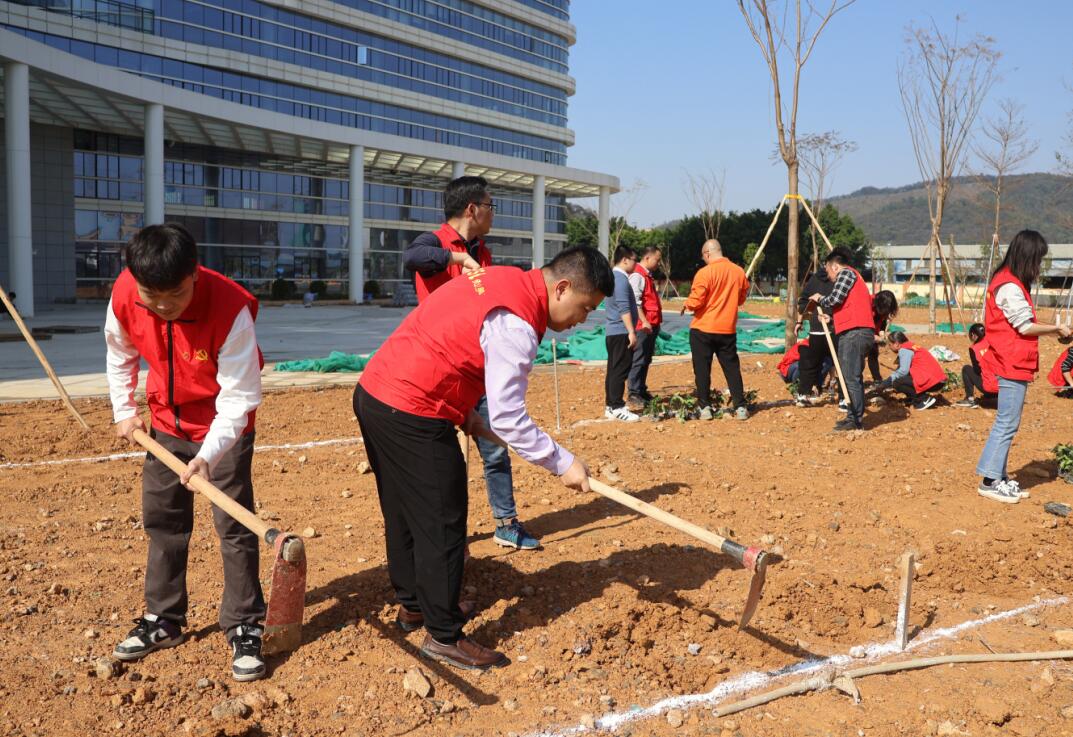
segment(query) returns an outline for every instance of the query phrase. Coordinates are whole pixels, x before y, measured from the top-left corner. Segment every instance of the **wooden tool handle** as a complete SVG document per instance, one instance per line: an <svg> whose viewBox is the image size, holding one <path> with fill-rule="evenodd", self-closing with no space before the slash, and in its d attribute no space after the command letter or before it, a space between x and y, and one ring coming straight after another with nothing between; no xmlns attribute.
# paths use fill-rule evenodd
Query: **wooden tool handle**
<svg viewBox="0 0 1073 737"><path fill-rule="evenodd" d="M693 523L689 522L598 480L590 476L589 483L591 489L616 502L674 528L717 548L722 549L727 539Z"/></svg>
<svg viewBox="0 0 1073 737"><path fill-rule="evenodd" d="M190 481L190 486L204 495L216 506L271 545L277 534L270 535L269 533L276 530L240 504L226 495L202 476L195 474ZM133 436L136 441L178 475L185 472L187 465L141 429L134 429Z"/></svg>
<svg viewBox="0 0 1073 737"><path fill-rule="evenodd" d="M842 390L844 400L848 403L850 400L841 366L837 356L837 352L827 324L824 320L819 320L823 329L826 339L828 343L832 358ZM824 316L825 314L821 307L817 304L816 309L818 316Z"/></svg>
<svg viewBox="0 0 1073 737"><path fill-rule="evenodd" d="M7 309L33 352L37 358L59 394L62 401L67 409L76 419L84 430L90 430L89 425L73 405L67 392L23 320L4 289L0 286L0 300Z"/></svg>

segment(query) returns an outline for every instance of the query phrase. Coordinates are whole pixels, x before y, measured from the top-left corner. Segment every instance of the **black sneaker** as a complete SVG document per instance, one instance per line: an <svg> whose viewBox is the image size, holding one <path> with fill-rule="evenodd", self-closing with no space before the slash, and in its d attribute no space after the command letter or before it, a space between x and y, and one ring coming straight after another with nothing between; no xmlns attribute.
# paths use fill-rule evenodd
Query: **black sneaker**
<svg viewBox="0 0 1073 737"><path fill-rule="evenodd" d="M245 682L257 680L264 677L266 672L265 662L261 654L263 629L256 625L240 625L234 629L229 640L232 650L232 669L233 677L236 681Z"/></svg>
<svg viewBox="0 0 1073 737"><path fill-rule="evenodd" d="M913 406L915 410L924 410L928 409L936 404L937 400L934 396L929 395L922 398L916 402Z"/></svg>
<svg viewBox="0 0 1073 737"><path fill-rule="evenodd" d="M974 398L970 397L956 402L954 406L962 408L977 408L980 406Z"/></svg>
<svg viewBox="0 0 1073 737"><path fill-rule="evenodd" d="M848 417L836 423L833 429L833 432L845 432L864 429L861 425L855 422Z"/></svg>
<svg viewBox="0 0 1073 737"><path fill-rule="evenodd" d="M139 660L155 650L173 647L182 643L183 637L181 626L172 622L160 618L153 614L148 613L134 621L136 625L128 634L127 638L118 644L113 651L113 657L122 661L132 661Z"/></svg>

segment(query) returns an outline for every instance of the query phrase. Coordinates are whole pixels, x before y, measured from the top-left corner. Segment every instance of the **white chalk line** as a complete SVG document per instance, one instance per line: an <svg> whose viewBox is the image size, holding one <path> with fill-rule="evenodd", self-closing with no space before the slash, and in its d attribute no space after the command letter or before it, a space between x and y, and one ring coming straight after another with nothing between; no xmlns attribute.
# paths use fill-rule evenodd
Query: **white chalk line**
<svg viewBox="0 0 1073 737"><path fill-rule="evenodd" d="M99 456L61 459L29 462L17 462L0 464L0 469L8 469L72 464L81 463L99 463L145 456L145 450ZM357 437L270 445L260 445L255 447L255 452L276 450L301 449L328 446L359 443L363 441L362 437Z"/></svg>
<svg viewBox="0 0 1073 737"><path fill-rule="evenodd" d="M863 662L901 653L898 643L892 640L885 643L876 643L864 646L864 658L855 658L847 654L835 655L823 659L803 661L769 671L753 671L742 674L721 683L707 693L682 695L666 698L646 708L634 708L628 711L609 713L595 720L595 727L575 726L556 732L532 732L526 737L562 737L596 731L612 731L632 721L654 717L671 709L694 707L700 705L716 705L731 696L756 689L790 677L811 673L856 662ZM948 640L965 631L1041 608L1061 605L1069 601L1068 597L1056 597L948 627L923 632L907 646L906 651L916 649L940 640Z"/></svg>

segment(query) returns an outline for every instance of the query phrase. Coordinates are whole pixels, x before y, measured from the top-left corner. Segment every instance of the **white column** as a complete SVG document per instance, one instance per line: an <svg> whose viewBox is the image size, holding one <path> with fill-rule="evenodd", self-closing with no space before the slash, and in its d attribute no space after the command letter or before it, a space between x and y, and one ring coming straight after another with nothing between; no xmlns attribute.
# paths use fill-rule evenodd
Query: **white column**
<svg viewBox="0 0 1073 737"><path fill-rule="evenodd" d="M452 180L465 176L465 163L457 161L452 163Z"/></svg>
<svg viewBox="0 0 1073 737"><path fill-rule="evenodd" d="M533 268L539 268L543 267L545 259L544 245L545 233L545 175L537 175L534 179L533 189L532 222L532 242Z"/></svg>
<svg viewBox="0 0 1073 737"><path fill-rule="evenodd" d="M143 188L144 200L144 226L164 223L164 107L159 104L146 104L144 111L144 163L143 170L144 184Z"/></svg>
<svg viewBox="0 0 1073 737"><path fill-rule="evenodd" d="M611 258L611 254L608 253L609 247L609 200L610 194L609 187L601 185L599 193L598 218L598 248L600 252Z"/></svg>
<svg viewBox="0 0 1073 737"><path fill-rule="evenodd" d="M9 283L7 289L16 293L16 307L23 316L30 317L34 316L33 247L32 240L30 131L28 65L11 62L4 65L4 110L5 114L6 178L9 262Z"/></svg>
<svg viewBox="0 0 1073 737"><path fill-rule="evenodd" d="M364 299L364 239L365 235L364 218L364 146L354 144L350 147L349 170L349 299L359 305Z"/></svg>

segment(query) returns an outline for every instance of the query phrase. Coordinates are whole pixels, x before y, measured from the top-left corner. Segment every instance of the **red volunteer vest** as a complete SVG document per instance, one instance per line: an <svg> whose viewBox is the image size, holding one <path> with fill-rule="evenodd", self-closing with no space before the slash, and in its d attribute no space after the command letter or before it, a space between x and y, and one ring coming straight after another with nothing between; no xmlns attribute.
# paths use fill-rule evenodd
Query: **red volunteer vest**
<svg viewBox="0 0 1073 737"><path fill-rule="evenodd" d="M642 311L649 323L654 327L660 325L662 321L662 309L661 302L655 288L654 281L649 271L639 263L635 265L635 272L643 276L644 284L641 297L641 307Z"/></svg>
<svg viewBox="0 0 1073 737"><path fill-rule="evenodd" d="M906 342L899 348L913 350L914 354L910 369L910 374L913 381L915 391L919 393L932 388L946 381L946 374L936 358L926 349L912 343Z"/></svg>
<svg viewBox="0 0 1073 737"><path fill-rule="evenodd" d="M258 300L229 278L199 265L192 302L178 319L168 322L160 318L141 302L134 277L125 269L116 280L111 295L113 313L149 367L146 394L154 429L179 438L199 443L203 441L216 414L215 402L220 389L217 379L219 352L230 332L235 319L245 306L255 320L257 315ZM253 432L256 411L249 413L245 433ZM263 358L258 350L259 363L263 368Z"/></svg>
<svg viewBox="0 0 1073 737"><path fill-rule="evenodd" d="M1033 322L1036 316L1031 296L1022 283L1007 269L1003 269L992 278L987 291L985 301L985 332L991 348L987 355L997 376L1013 380L1032 381L1038 369L1038 336L1022 336L1013 328L996 302L996 293L1001 286L1012 283L1019 287L1032 310Z"/></svg>
<svg viewBox="0 0 1073 737"><path fill-rule="evenodd" d="M1061 369L1063 363L1072 348L1061 352L1057 358L1048 376L1048 380L1055 388L1062 388L1067 386L1066 381Z"/></svg>
<svg viewBox="0 0 1073 737"><path fill-rule="evenodd" d="M423 417L444 419L460 426L484 393L484 356L479 340L484 318L494 309L505 308L530 324L541 340L547 327L548 301L542 272L538 268L525 272L509 265L479 270L448 282L411 312L371 358L360 379L361 386L378 400L398 410Z"/></svg>
<svg viewBox="0 0 1073 737"><path fill-rule="evenodd" d="M792 364L799 361L801 348L808 345L809 340L800 340L787 350L777 366L779 372L783 379L787 379L789 368Z"/></svg>
<svg viewBox="0 0 1073 737"><path fill-rule="evenodd" d="M849 330L859 328L866 328L875 331L875 324L873 319L872 298L865 282L857 270L847 266L849 270L856 274L857 278L846 299L842 304L835 308L833 315L836 334L841 334Z"/></svg>
<svg viewBox="0 0 1073 737"><path fill-rule="evenodd" d="M418 273L415 280L415 290L420 304L432 292L455 277L462 274L462 266L457 264L449 264L445 270L431 277L425 277ZM445 222L434 234L444 249L453 252L468 253L465 243L455 229ZM481 267L491 266L491 255L482 238L478 246L477 260Z"/></svg>
<svg viewBox="0 0 1073 737"><path fill-rule="evenodd" d="M994 366L990 356L991 348L986 336L980 341L970 346L970 349L976 357L979 364L984 391L994 394L998 392L997 378L994 372Z"/></svg>

